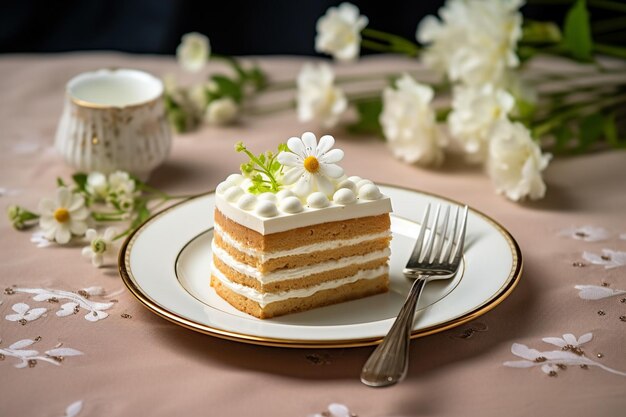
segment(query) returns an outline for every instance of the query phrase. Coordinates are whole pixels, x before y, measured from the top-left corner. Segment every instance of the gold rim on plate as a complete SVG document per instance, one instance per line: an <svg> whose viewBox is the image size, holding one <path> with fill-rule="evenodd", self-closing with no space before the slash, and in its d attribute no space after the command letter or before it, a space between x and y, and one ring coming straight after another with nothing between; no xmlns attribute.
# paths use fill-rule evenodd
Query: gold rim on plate
<svg viewBox="0 0 626 417"><path fill-rule="evenodd" d="M119 273L124 283L134 297L152 312L171 322L194 331L224 339L252 344L277 347L300 348L335 348L358 347L376 345L382 341L382 337L335 340L295 340L283 338L271 338L258 336L217 328L188 319L161 306L145 294L137 284L130 268L130 255L133 245L139 234L155 220L179 206L193 200L212 194L213 190L179 202L153 215L142 224L126 238L120 250L118 261ZM494 227L504 238L508 243L512 256L512 266L509 275L500 288L492 297L471 311L466 313L461 316L437 325L412 331L411 339L413 339L441 332L461 325L489 312L509 296L521 278L523 266L522 254L518 244L510 233L496 221L484 213L470 207L470 211L480 216ZM380 183L384 186L418 193L450 202L457 205L464 205L455 200L435 194L399 186Z"/></svg>

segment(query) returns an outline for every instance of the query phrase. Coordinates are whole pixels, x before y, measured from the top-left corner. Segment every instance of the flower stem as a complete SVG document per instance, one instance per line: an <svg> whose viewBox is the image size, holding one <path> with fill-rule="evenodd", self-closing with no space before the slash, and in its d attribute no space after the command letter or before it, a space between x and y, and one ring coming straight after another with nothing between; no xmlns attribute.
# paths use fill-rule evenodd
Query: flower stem
<svg viewBox="0 0 626 417"><path fill-rule="evenodd" d="M391 48L389 52L397 52L405 54L409 56L414 57L418 55L420 50L419 46L415 43L403 37L393 34L369 28L362 29L362 35L373 39L387 42ZM362 45L372 49L363 42L371 42L372 41L363 39L362 41Z"/></svg>
<svg viewBox="0 0 626 417"><path fill-rule="evenodd" d="M598 111L626 101L626 94L623 95L610 97L604 100L587 102L572 107L566 110L553 115L544 121L534 126L533 131L534 135L538 137L545 135L561 125L570 118L579 116L590 111Z"/></svg>

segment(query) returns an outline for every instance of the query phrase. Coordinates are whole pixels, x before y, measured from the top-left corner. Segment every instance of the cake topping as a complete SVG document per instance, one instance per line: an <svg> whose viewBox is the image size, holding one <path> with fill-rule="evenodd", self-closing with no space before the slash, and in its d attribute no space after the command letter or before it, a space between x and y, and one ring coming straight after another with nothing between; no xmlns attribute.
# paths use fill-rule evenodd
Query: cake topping
<svg viewBox="0 0 626 417"><path fill-rule="evenodd" d="M335 164L343 159L344 153L338 149L331 149L334 145L335 139L329 135L322 136L318 145L315 135L310 132L305 132L301 138L295 137L290 138L287 143L287 150L282 152L278 155L278 162L290 168L284 172L283 183L287 185L292 185L291 190L300 197L305 197L315 191L321 192L328 196L332 195L335 190L335 186L330 178L335 179L343 176L343 169Z"/></svg>
<svg viewBox="0 0 626 417"><path fill-rule="evenodd" d="M330 203L328 198L323 193L319 192L314 192L308 196L307 199L307 203L310 207L315 208L322 208L327 207Z"/></svg>
<svg viewBox="0 0 626 417"><path fill-rule="evenodd" d="M333 200L337 203L343 205L347 205L352 204L356 202L356 197L354 192L346 188L338 189L333 196Z"/></svg>
<svg viewBox="0 0 626 417"><path fill-rule="evenodd" d="M243 194L239 199L237 203L238 207L244 210L252 210L255 206L257 202L257 198L253 195L249 194Z"/></svg>
<svg viewBox="0 0 626 417"><path fill-rule="evenodd" d="M260 194L258 197L259 200L264 200L274 202L278 201L277 200L277 196L274 194L270 192L267 192Z"/></svg>
<svg viewBox="0 0 626 417"><path fill-rule="evenodd" d="M359 198L366 200L377 200L383 197L379 189L376 185L370 183L366 183L361 187L359 189Z"/></svg>
<svg viewBox="0 0 626 417"><path fill-rule="evenodd" d="M340 189L344 188L349 189L354 192L357 192L357 188L356 184L352 181L348 179L342 181L338 184L337 188Z"/></svg>
<svg viewBox="0 0 626 417"><path fill-rule="evenodd" d="M257 214L263 217L274 217L278 215L278 211L275 203L270 201L264 200L260 200L257 204L255 210Z"/></svg>
<svg viewBox="0 0 626 417"><path fill-rule="evenodd" d="M227 189L224 193L224 196L228 202L236 202L244 193L244 191L238 186L231 186L231 187Z"/></svg>
<svg viewBox="0 0 626 417"><path fill-rule="evenodd" d="M291 190L287 189L282 189L284 190L279 191L276 195L279 201L291 196L295 196L295 195Z"/></svg>
<svg viewBox="0 0 626 417"><path fill-rule="evenodd" d="M234 185L230 182L226 180L217 185L216 192L221 195L222 194L224 194L227 189L233 186Z"/></svg>
<svg viewBox="0 0 626 417"><path fill-rule="evenodd" d="M280 202L280 208L283 212L290 213L297 213L302 211L303 207L301 202L298 197L293 196L289 196L284 199Z"/></svg>
<svg viewBox="0 0 626 417"><path fill-rule="evenodd" d="M231 183L235 185L239 185L243 182L245 178L240 174L232 174L227 177L226 181Z"/></svg>

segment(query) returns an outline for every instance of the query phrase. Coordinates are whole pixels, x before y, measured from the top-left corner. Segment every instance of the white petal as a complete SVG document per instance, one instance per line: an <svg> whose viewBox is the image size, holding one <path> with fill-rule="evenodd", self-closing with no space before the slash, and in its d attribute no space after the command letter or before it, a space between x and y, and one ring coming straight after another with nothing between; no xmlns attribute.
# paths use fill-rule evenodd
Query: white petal
<svg viewBox="0 0 626 417"><path fill-rule="evenodd" d="M5 319L13 322L21 320L24 318L24 315L20 313L18 314L10 314L5 316Z"/></svg>
<svg viewBox="0 0 626 417"><path fill-rule="evenodd" d="M315 156L319 159L334 146L335 140L333 136L329 135L325 135L320 138L320 139Z"/></svg>
<svg viewBox="0 0 626 417"><path fill-rule="evenodd" d="M578 344L580 345L588 342L591 341L593 336L591 332L584 334L578 339Z"/></svg>
<svg viewBox="0 0 626 417"><path fill-rule="evenodd" d="M333 178L337 178L341 177L344 173L344 169L339 166L335 164L331 164L324 163L320 164L320 173L326 176Z"/></svg>
<svg viewBox="0 0 626 417"><path fill-rule="evenodd" d="M563 347L567 344L563 339L554 337L548 337L541 339L546 343L548 343L559 347Z"/></svg>
<svg viewBox="0 0 626 417"><path fill-rule="evenodd" d="M302 158L306 158L307 154L306 155L305 147L301 139L297 137L292 137L288 139L287 144L288 148L294 153L302 157Z"/></svg>
<svg viewBox="0 0 626 417"><path fill-rule="evenodd" d="M105 294L105 291L103 287L97 286L91 286L93 287L84 288L83 291L92 296L101 296Z"/></svg>
<svg viewBox="0 0 626 417"><path fill-rule="evenodd" d="M35 341L30 339L23 339L21 340L16 342L9 346L9 349L18 350L31 345L35 343Z"/></svg>
<svg viewBox="0 0 626 417"><path fill-rule="evenodd" d="M89 211L86 207L82 207L77 210L71 212L71 219L76 220L84 220L88 217L90 212Z"/></svg>
<svg viewBox="0 0 626 417"><path fill-rule="evenodd" d="M75 417L81 412L83 405L83 401L81 400L82 401L77 401L71 404L66 408L65 417Z"/></svg>
<svg viewBox="0 0 626 417"><path fill-rule="evenodd" d="M61 244L65 244L69 242L71 237L71 234L69 228L60 226L55 229L56 230L54 234L54 239L57 243Z"/></svg>
<svg viewBox="0 0 626 417"><path fill-rule="evenodd" d="M528 360L521 360L517 361L507 361L502 364L505 366L516 368L529 368L535 366L535 362Z"/></svg>
<svg viewBox="0 0 626 417"><path fill-rule="evenodd" d="M300 178L292 189L293 192L299 196L303 197L309 195L313 188L313 182L310 174L308 175L305 174Z"/></svg>
<svg viewBox="0 0 626 417"><path fill-rule="evenodd" d="M34 308L28 312L25 316L24 318L28 321L32 321L37 319L44 314L47 310L47 308Z"/></svg>
<svg viewBox="0 0 626 417"><path fill-rule="evenodd" d="M23 303L17 303L13 305L12 308L15 312L22 314L26 313L30 308L31 307L27 304Z"/></svg>
<svg viewBox="0 0 626 417"><path fill-rule="evenodd" d="M56 194L57 198L57 204L61 207L65 208L69 208L71 204L72 200L72 193L68 188L64 187L59 187L57 190Z"/></svg>
<svg viewBox="0 0 626 417"><path fill-rule="evenodd" d="M115 237L117 234L117 229L113 228L114 227L110 227L106 229L104 233L103 238L107 243L111 242Z"/></svg>
<svg viewBox="0 0 626 417"><path fill-rule="evenodd" d="M305 172L303 168L301 167L294 167L285 172L283 179L284 184L288 185L292 184L302 177L303 173Z"/></svg>
<svg viewBox="0 0 626 417"><path fill-rule="evenodd" d="M289 152L282 152L278 155L277 159L280 163L286 166L293 167L302 166L303 164L303 159L297 155L293 153Z"/></svg>
<svg viewBox="0 0 626 417"><path fill-rule="evenodd" d="M343 159L344 155L343 151L339 149L333 149L328 152L319 158L321 162L328 163L335 163L339 162Z"/></svg>
<svg viewBox="0 0 626 417"><path fill-rule="evenodd" d="M48 213L51 215L56 209L57 208L56 203L52 200L48 198L44 198L40 200L38 208L40 212L42 215Z"/></svg>
<svg viewBox="0 0 626 417"><path fill-rule="evenodd" d="M90 242L95 239L98 235L97 231L94 229L88 229L85 233L85 238Z"/></svg>
<svg viewBox="0 0 626 417"><path fill-rule="evenodd" d="M83 352L80 351L72 348L58 348L50 350L49 350L45 352L47 354L51 356L76 356L83 355Z"/></svg>
<svg viewBox="0 0 626 417"><path fill-rule="evenodd" d="M85 232L87 228L87 224L85 222L81 221L77 221L71 220L70 223L69 228L71 233L78 236L82 236Z"/></svg>
<svg viewBox="0 0 626 417"><path fill-rule="evenodd" d="M71 203L68 208L69 212L74 211L84 206L84 197L78 194L73 194L71 199Z"/></svg>
<svg viewBox="0 0 626 417"><path fill-rule="evenodd" d="M581 299L592 300L596 300L610 297L621 294L625 294L626 291L620 290L616 290L606 287L599 286L595 285L576 285L575 288L579 290L579 294L578 294Z"/></svg>
<svg viewBox="0 0 626 417"><path fill-rule="evenodd" d="M335 190L335 188L333 184L325 176L321 175L316 175L315 177L317 185L317 189L328 197L332 196Z"/></svg>
<svg viewBox="0 0 626 417"><path fill-rule="evenodd" d="M556 372L556 368L557 369L554 365L550 364L545 364L541 366L541 369L544 373L549 374L552 372Z"/></svg>
<svg viewBox="0 0 626 417"><path fill-rule="evenodd" d="M93 254L92 259L92 265L96 267L100 267L102 266L104 262L104 258L102 254L100 253L96 253L98 254Z"/></svg>
<svg viewBox="0 0 626 417"><path fill-rule="evenodd" d="M302 141L305 147L305 151L307 156L315 155L316 154L317 144L316 136L311 132L305 132L302 136Z"/></svg>
<svg viewBox="0 0 626 417"><path fill-rule="evenodd" d="M347 406L346 406L342 404L334 403L333 403L328 406L328 410L331 414L334 417L350 417L350 412Z"/></svg>
<svg viewBox="0 0 626 417"><path fill-rule="evenodd" d="M525 345L517 343L513 343L511 348L511 352L515 355L529 360L533 360L540 356L540 352L534 349L529 348Z"/></svg>
<svg viewBox="0 0 626 417"><path fill-rule="evenodd" d="M569 333L563 335L563 340L568 344L575 346L577 346L578 343L576 338L573 334Z"/></svg>

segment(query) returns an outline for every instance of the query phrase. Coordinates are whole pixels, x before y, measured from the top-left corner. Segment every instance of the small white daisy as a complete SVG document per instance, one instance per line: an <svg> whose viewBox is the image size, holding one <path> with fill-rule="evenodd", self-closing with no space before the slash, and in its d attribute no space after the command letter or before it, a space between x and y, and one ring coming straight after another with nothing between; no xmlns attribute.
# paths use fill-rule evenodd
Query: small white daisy
<svg viewBox="0 0 626 417"><path fill-rule="evenodd" d="M342 168L335 164L343 159L344 153L341 149L331 149L336 141L329 135L322 136L318 145L315 135L310 132L305 132L301 138L293 137L288 140L287 146L291 152L281 152L278 156L278 162L290 168L284 175L283 180L284 184L289 185L294 184L291 189L296 194L302 197L309 195L312 191L319 191L330 197L335 192L335 185L328 178L340 178L344 172Z"/></svg>
<svg viewBox="0 0 626 417"><path fill-rule="evenodd" d="M116 235L116 230L113 228L107 228L101 236L95 229L87 229L85 236L90 243L90 245L83 248L82 251L82 255L86 257L90 257L93 265L96 267L102 266L104 262L104 256L114 252L113 240Z"/></svg>
<svg viewBox="0 0 626 417"><path fill-rule="evenodd" d="M39 209L41 216L39 222L41 228L43 229L44 237L51 241L55 241L60 244L65 244L69 242L72 235L82 236L85 232L87 228L87 219L89 215L89 211L85 206L84 196L72 193L67 187L58 187L55 199L43 198L39 204Z"/></svg>

